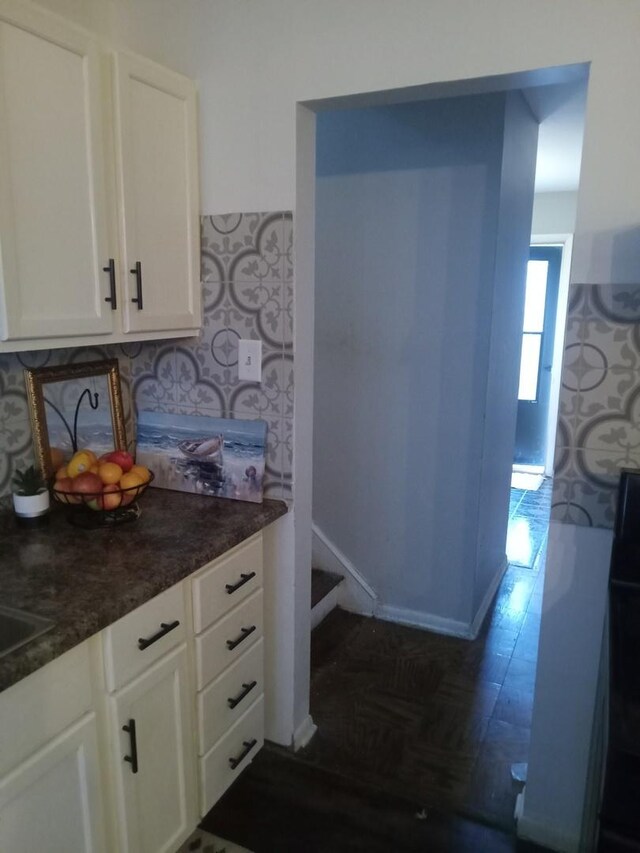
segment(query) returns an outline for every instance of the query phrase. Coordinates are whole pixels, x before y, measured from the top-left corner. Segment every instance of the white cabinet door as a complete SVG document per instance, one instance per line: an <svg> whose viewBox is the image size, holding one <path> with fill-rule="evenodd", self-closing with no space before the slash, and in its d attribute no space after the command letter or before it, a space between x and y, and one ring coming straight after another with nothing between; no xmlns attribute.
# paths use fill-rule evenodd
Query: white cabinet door
<svg viewBox="0 0 640 853"><path fill-rule="evenodd" d="M121 853L173 853L188 836L196 822L194 781L195 775L190 711L188 699L186 646L182 647L167 656L122 690L109 697L113 744L116 751L113 758L119 819Z"/></svg>
<svg viewBox="0 0 640 853"><path fill-rule="evenodd" d="M95 853L105 850L99 788L95 716L89 714L49 743L0 781L0 850L15 853L32 853L39 851L51 853Z"/></svg>
<svg viewBox="0 0 640 853"><path fill-rule="evenodd" d="M199 212L197 176L196 97L193 81L138 57L120 54L115 57L116 135L117 168L122 235L124 296L124 332L198 329L201 325L199 267Z"/></svg>
<svg viewBox="0 0 640 853"><path fill-rule="evenodd" d="M104 300L109 294L109 275L103 271L109 259L102 142L99 47L87 36L58 20L8 0L0 0L0 303L0 339L13 340L107 333L112 329L111 306Z"/></svg>

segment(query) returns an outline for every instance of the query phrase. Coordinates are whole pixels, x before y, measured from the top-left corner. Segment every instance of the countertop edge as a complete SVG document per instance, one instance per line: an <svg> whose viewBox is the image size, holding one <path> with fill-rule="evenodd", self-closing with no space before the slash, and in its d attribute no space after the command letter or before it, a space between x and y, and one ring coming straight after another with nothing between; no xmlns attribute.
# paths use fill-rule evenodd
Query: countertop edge
<svg viewBox="0 0 640 853"><path fill-rule="evenodd" d="M260 516L239 521L221 535L212 536L211 547L201 547L192 556L182 553L170 573L164 572L150 578L140 579L107 603L102 610L86 614L81 624L57 623L46 633L0 658L0 692L8 689L20 681L155 597L211 563L287 514L290 508L283 501L269 500L262 503ZM38 615L46 615L34 607L24 608ZM16 603L9 600L2 602L12 607Z"/></svg>

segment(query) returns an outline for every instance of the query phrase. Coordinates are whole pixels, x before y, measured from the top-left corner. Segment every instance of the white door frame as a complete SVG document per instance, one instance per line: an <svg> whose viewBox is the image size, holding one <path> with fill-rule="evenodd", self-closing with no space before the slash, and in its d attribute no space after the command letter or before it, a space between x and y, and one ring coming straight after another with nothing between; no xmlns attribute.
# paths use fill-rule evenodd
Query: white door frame
<svg viewBox="0 0 640 853"><path fill-rule="evenodd" d="M573 242L573 233L557 233L555 234L533 234L530 242L532 246L548 245L562 247L562 255L559 282L551 375L551 381L547 427L547 443L544 467L545 476L552 476L555 452L555 440L558 418L565 331L568 302L571 259Z"/></svg>

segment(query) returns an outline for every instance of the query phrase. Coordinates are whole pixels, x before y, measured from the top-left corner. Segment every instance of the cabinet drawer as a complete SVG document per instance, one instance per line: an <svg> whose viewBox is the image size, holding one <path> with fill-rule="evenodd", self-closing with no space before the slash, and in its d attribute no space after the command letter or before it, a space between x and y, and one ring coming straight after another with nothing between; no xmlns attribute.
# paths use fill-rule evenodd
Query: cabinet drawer
<svg viewBox="0 0 640 853"><path fill-rule="evenodd" d="M239 776L242 771L254 758L264 743L264 722L263 699L260 698L206 756L200 759L201 787L201 818L216 803L225 791ZM237 759L242 759L236 764Z"/></svg>
<svg viewBox="0 0 640 853"><path fill-rule="evenodd" d="M243 654L263 635L263 598L261 590L256 592L241 605L207 631L196 638L197 689L200 690Z"/></svg>
<svg viewBox="0 0 640 853"><path fill-rule="evenodd" d="M242 546L234 553L218 561L193 581L194 631L199 633L211 625L218 619L262 586L262 538L259 536Z"/></svg>
<svg viewBox="0 0 640 853"><path fill-rule="evenodd" d="M185 620L182 584L177 584L108 627L103 633L104 650L107 690L113 691L135 677L170 650L185 640Z"/></svg>
<svg viewBox="0 0 640 853"><path fill-rule="evenodd" d="M240 658L202 692L198 696L199 742L199 754L205 754L217 741L245 712L263 692L263 641L259 640Z"/></svg>

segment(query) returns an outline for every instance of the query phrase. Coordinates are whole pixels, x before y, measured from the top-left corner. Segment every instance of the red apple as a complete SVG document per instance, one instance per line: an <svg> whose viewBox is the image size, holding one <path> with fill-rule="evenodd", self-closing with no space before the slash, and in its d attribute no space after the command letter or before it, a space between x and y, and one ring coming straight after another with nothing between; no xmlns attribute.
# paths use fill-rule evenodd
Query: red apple
<svg viewBox="0 0 640 853"><path fill-rule="evenodd" d="M72 483L73 491L84 495L87 503L90 499L101 495L103 487L102 481L98 475L88 471L84 471L73 478Z"/></svg>
<svg viewBox="0 0 640 853"><path fill-rule="evenodd" d="M134 459L126 450L116 450L106 455L106 461L114 462L120 466L125 474L134 466Z"/></svg>
<svg viewBox="0 0 640 853"><path fill-rule="evenodd" d="M73 485L73 480L69 477L66 477L57 479L53 488L60 501L69 504L76 504L81 502L82 499L70 493L74 492Z"/></svg>

